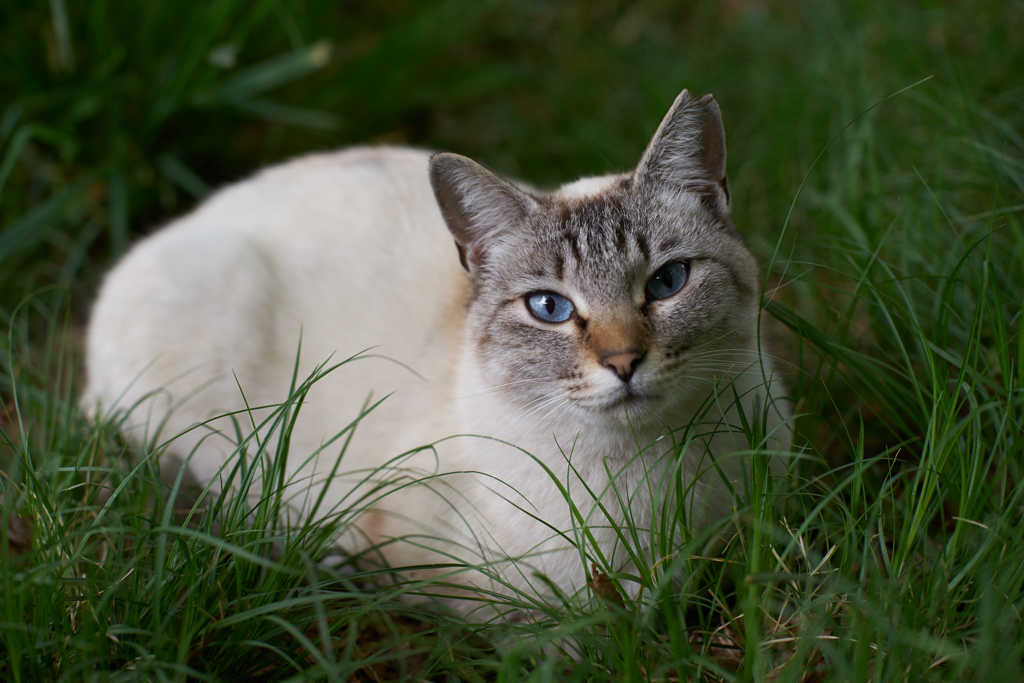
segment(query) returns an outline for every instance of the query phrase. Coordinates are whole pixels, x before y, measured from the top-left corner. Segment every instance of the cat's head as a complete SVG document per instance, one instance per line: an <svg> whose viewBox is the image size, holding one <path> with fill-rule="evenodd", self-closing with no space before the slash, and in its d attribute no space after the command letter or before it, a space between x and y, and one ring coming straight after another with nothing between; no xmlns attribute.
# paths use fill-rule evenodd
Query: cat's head
<svg viewBox="0 0 1024 683"><path fill-rule="evenodd" d="M442 152L431 157L430 178L442 213L455 239L460 259L474 282L468 314L469 342L484 382L539 419L546 417L622 424L669 419L692 408L691 401L704 399L711 382L749 362L749 351L757 346L758 266L731 223L725 167L725 142L719 109L711 95L695 99L684 90L669 110L633 173L580 180L547 194L526 190L467 158Z"/></svg>

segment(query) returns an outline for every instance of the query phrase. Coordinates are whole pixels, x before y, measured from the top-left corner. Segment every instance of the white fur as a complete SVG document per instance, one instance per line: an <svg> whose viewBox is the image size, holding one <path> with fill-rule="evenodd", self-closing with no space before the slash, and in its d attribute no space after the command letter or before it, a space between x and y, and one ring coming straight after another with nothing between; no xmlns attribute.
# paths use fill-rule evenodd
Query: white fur
<svg viewBox="0 0 1024 683"><path fill-rule="evenodd" d="M557 190L556 196L561 199L582 199L589 197L600 195L611 187L622 175L605 175L605 176L585 177L564 185Z"/></svg>
<svg viewBox="0 0 1024 683"><path fill-rule="evenodd" d="M530 569L539 569L568 594L584 586L586 569L576 553L547 526L571 533L575 525L564 497L527 451L553 470L586 514L594 503L568 471L567 456L590 486L600 492L609 484L606 467L620 468L659 433L624 435L624 431L581 430L578 424L536 421L517 414L495 387L487 386L468 352L463 323L469 283L428 184L428 154L408 149L358 148L296 159L231 186L135 247L107 277L94 309L88 336L86 408L110 413L136 406L124 425L134 439L147 442L170 410L159 436L164 439L180 433L170 450L186 458L200 482L217 482L217 472L234 447L230 422L223 418L211 424L228 436L212 435L210 428L188 429L196 423L244 405L269 405L286 398L299 338L303 339L300 378L329 356L337 361L370 348L368 356L347 364L316 384L305 402L292 441L289 468L295 481L321 481L334 463L340 446L332 446L301 472L298 464L355 417L368 399L393 394L359 426L341 465L342 476L328 484L324 509L350 504L353 486L393 456L452 435L477 434L516 445L467 435L446 440L399 463L420 473L478 471L488 475L456 474L389 496L359 521L371 541L419 533L444 538L456 545L431 544L471 561L500 561L505 557L531 556L526 562L498 567L505 579L523 587L534 582ZM413 543L390 544L383 554L396 564L430 562L440 557ZM598 193L610 180L592 177L562 188L563 197ZM305 496L298 484L292 514L305 514L321 483ZM650 512L650 501L642 493L633 508L642 526ZM619 486L638 486L636 464L620 475ZM614 543L611 531L596 527L595 534L608 553ZM724 450L744 445L730 436L715 447ZM598 516L590 521L601 527L609 522Z"/></svg>

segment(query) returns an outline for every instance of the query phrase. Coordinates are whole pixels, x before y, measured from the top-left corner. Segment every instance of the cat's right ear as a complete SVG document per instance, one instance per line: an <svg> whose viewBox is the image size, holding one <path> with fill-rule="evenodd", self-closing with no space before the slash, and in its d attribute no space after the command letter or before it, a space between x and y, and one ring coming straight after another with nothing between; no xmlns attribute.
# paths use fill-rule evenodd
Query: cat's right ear
<svg viewBox="0 0 1024 683"><path fill-rule="evenodd" d="M521 225L538 206L537 201L525 192L469 158L451 153L436 153L430 157L430 181L443 217L456 242L461 263L472 274L485 262L491 252L501 244L502 236Z"/></svg>

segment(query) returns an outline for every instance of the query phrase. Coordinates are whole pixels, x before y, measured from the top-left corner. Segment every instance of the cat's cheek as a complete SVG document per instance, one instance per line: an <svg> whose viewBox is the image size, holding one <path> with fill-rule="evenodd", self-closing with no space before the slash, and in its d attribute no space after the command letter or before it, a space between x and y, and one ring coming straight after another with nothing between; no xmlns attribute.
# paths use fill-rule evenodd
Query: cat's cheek
<svg viewBox="0 0 1024 683"><path fill-rule="evenodd" d="M542 394L548 394L559 389L560 380L572 374L576 361L575 340L572 335L554 325L532 324L515 315L493 319L486 330L473 333L476 340L476 356L486 382L493 386L505 385L510 398L521 400L528 400Z"/></svg>
<svg viewBox="0 0 1024 683"><path fill-rule="evenodd" d="M648 314L654 331L653 338L669 357L677 356L694 347L710 343L722 346L735 346L750 320L737 299L736 291L731 282L713 268L695 268L691 278L683 289L674 297L653 303Z"/></svg>
<svg viewBox="0 0 1024 683"><path fill-rule="evenodd" d="M655 357L664 353L671 355L693 344L695 333L701 324L699 316L695 315L692 307L686 297L680 296L672 299L652 302L647 312L647 320L649 328L649 336L648 363Z"/></svg>

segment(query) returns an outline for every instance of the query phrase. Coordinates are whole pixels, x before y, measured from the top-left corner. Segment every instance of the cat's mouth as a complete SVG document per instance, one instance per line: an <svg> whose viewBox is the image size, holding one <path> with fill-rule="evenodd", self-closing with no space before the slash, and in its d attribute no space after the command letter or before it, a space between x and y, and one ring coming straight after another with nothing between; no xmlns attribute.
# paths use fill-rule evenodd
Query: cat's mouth
<svg viewBox="0 0 1024 683"><path fill-rule="evenodd" d="M637 408L641 407L656 399L655 395L639 392L627 384L614 396L596 407L600 412L617 412L623 410L631 412Z"/></svg>

